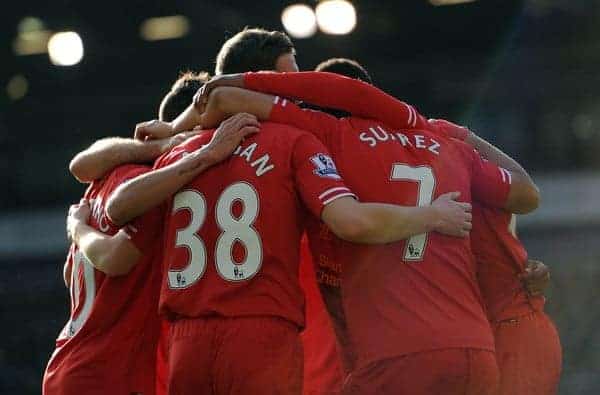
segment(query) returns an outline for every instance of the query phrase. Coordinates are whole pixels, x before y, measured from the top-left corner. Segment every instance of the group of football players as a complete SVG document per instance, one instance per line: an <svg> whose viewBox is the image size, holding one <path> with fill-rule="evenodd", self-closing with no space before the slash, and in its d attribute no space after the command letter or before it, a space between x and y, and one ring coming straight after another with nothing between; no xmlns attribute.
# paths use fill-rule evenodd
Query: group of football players
<svg viewBox="0 0 600 395"><path fill-rule="evenodd" d="M337 58L322 62L314 72L298 72L293 43L283 32L247 28L226 41L217 56L215 75L186 73L177 80L160 104L158 120L137 124L134 138L105 138L74 156L69 169L78 180L90 184L81 201L70 208L66 228L72 243L64 269L64 279L71 295L71 317L59 335L43 379L43 394L477 394L556 394L561 368L561 348L556 328L544 312L543 291L550 277L543 263L531 260L516 235L514 215L532 212L539 205L539 191L528 174L517 162L468 129L445 120L426 119L415 108L375 88L368 72L355 61Z"/></svg>

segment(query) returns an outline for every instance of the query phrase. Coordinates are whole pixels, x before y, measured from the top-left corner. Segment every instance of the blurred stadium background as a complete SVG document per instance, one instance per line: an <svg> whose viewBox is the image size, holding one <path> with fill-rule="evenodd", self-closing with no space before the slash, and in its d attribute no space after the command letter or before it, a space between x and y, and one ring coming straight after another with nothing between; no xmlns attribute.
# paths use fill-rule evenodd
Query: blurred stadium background
<svg viewBox="0 0 600 395"><path fill-rule="evenodd" d="M291 14L289 32L305 38L294 38L300 68L307 71L326 58L343 56L357 59L369 69L378 86L417 106L423 114L451 119L465 124L508 151L532 171L543 192L543 206L534 214L520 219L520 233L531 255L550 264L554 276L546 307L558 325L565 354L560 394L600 394L600 207L600 97L600 1L596 0L428 0L378 1L354 0L355 27L352 22L352 12L336 10L332 21L322 9L318 27L313 26L316 1L303 1L308 7ZM78 200L84 189L68 173L69 158L96 139L108 135L131 136L135 123L154 118L159 101L181 70L214 70L214 58L223 41L246 25L283 30L282 13L292 1L201 1L131 0L92 2L64 0L11 2L0 14L0 165L3 191L0 201L0 394L39 394L42 372L53 348L53 341L68 316L68 296L60 277L67 244L63 223L69 203ZM57 32L76 32L54 36Z"/></svg>

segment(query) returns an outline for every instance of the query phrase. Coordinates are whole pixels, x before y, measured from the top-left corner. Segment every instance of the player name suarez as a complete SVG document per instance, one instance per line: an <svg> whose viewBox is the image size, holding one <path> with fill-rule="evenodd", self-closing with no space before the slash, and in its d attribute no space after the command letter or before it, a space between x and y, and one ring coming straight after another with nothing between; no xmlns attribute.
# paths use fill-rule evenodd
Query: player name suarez
<svg viewBox="0 0 600 395"><path fill-rule="evenodd" d="M366 131L359 133L359 139L371 147L375 147L379 142L384 143L398 143L405 147L410 146L419 149L424 149L429 151L436 155L440 154L439 150L441 146L439 142L429 136L417 134L412 134L407 135L400 132L389 132L380 126L371 127Z"/></svg>

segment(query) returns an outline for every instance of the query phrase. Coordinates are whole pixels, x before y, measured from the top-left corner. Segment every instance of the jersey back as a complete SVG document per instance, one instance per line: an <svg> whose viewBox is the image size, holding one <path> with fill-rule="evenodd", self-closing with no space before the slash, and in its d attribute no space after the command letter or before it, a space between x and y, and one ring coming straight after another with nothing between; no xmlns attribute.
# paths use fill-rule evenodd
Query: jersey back
<svg viewBox="0 0 600 395"><path fill-rule="evenodd" d="M167 271L161 294L161 310L173 317L204 317L214 315L229 317L248 316L276 316L290 321L301 327L304 323L304 299L298 280L299 244L307 213L319 217L323 206L336 198L352 194L343 184L324 146L314 136L298 129L274 123L262 123L260 133L245 140L230 158L207 170L182 189L173 197L166 224L165 264ZM190 140L158 161L155 167L163 167L178 160L184 154L200 148L210 140L213 133L209 132Z"/></svg>
<svg viewBox="0 0 600 395"><path fill-rule="evenodd" d="M311 244L319 247L312 253L319 265L325 253L328 266L342 265L341 295L347 332L350 338L350 364L360 365L384 358L435 349L454 347L493 349L493 337L486 317L477 283L475 266L469 240L432 233L414 236L408 240L383 246L361 246L312 234ZM427 131L414 130L394 131L375 120L355 118L336 119L319 112L300 109L289 101L275 99L270 118L277 121L285 121L294 125L303 124L328 147L347 183L362 201L373 201L412 206L429 204L443 193L457 191L461 193L460 201L478 200L493 207L503 207L510 187L510 173L481 159L475 151L462 142L455 142Z"/></svg>
<svg viewBox="0 0 600 395"><path fill-rule="evenodd" d="M468 238L460 239L433 232L412 237L408 240L380 247L361 246L343 243L336 250L337 262L344 262L342 287L343 303L349 330L361 364L390 356L443 348L466 347L493 350L493 337L483 308ZM376 201L411 206L427 205L442 194L454 191L460 192L460 201L472 202L474 195L484 195L498 190L498 202L505 198L507 191L493 186L498 179L491 170L478 175L475 166L482 166L472 149L426 131L411 130L395 132L371 120L349 118L341 121L342 132L330 135L330 147L342 173L361 201ZM490 185L476 178L487 177L490 172Z"/></svg>
<svg viewBox="0 0 600 395"><path fill-rule="evenodd" d="M515 225L516 217L504 210L489 208L476 203L473 206L473 228L471 234L471 242L477 265L479 283L490 321L495 322L516 317L535 310L543 310L544 300L543 296L533 297L528 294L522 285L519 275L524 274L527 261L527 252L520 240L516 237Z"/></svg>
<svg viewBox="0 0 600 395"><path fill-rule="evenodd" d="M301 244L300 282L306 299L306 326L301 336L304 352L304 372L303 393L308 395L313 394L335 394L341 391L344 377L339 349L333 327L323 301L316 277L308 240L303 238Z"/></svg>
<svg viewBox="0 0 600 395"><path fill-rule="evenodd" d="M71 266L70 292L71 300L70 318L56 340L56 348L48 364L44 377L43 393L104 393L109 390L118 391L153 393L155 346L158 336L158 293L160 286L160 251L158 244L143 252L143 256L127 276L109 277L95 269L76 245L71 245L66 264ZM113 191L123 182L149 170L146 166L127 165L117 168L105 178L92 184L83 196L87 199L94 199L89 225L106 234L113 235L120 229L111 223L105 213L105 203ZM134 230L144 228L144 234L150 235L156 231L156 218L149 216L135 222L129 231L133 240L137 237Z"/></svg>

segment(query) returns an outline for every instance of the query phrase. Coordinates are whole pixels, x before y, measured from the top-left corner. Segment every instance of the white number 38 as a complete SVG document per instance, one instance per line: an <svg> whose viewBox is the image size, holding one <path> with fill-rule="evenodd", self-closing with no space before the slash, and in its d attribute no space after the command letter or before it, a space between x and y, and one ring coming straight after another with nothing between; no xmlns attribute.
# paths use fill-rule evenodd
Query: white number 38
<svg viewBox="0 0 600 395"><path fill-rule="evenodd" d="M252 278L260 269L262 262L262 247L261 238L253 226L259 212L259 200L257 192L250 184L243 182L238 182L231 185L224 190L217 201L215 210L217 224L222 231L216 242L215 253L215 263L217 271L222 278L229 281L243 281ZM207 253L204 242L195 234L203 225L207 212L207 205L204 196L196 190L190 189L179 192L174 198L172 215L181 210L190 210L191 220L187 227L177 230L175 246L188 249L188 261L183 269L169 269L168 274L168 286L173 289L181 289L188 288L202 277L206 269ZM236 262L231 254L236 241L244 245L246 253L243 262ZM235 202L240 202L244 208L239 217L235 217L232 210Z"/></svg>

